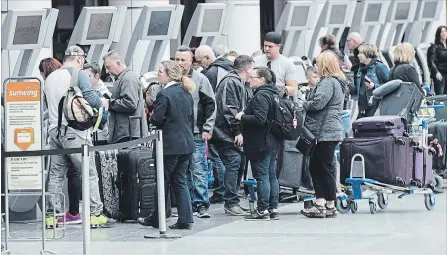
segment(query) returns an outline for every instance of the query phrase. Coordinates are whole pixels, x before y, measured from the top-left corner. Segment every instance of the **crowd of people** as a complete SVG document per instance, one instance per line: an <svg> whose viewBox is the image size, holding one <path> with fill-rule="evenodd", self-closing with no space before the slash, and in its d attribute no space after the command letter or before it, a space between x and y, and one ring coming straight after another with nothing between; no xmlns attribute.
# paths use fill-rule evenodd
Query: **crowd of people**
<svg viewBox="0 0 447 255"><path fill-rule="evenodd" d="M172 186L178 210L178 221L169 228L191 230L195 215L199 218L208 218L212 216L209 212L210 203L222 203L226 214L236 216L244 216L246 220L278 220L279 188L276 163L279 153L284 148L284 141L273 134L270 127L274 114L274 98L281 94L294 101L300 102L306 111L305 126L318 137L319 142L310 158L309 170L311 175L316 198L315 203L309 208L302 210L303 215L310 218L336 217L335 201L336 197L336 171L333 163L335 148L345 137L341 116L348 100L352 101L359 117L373 116L379 103L371 99L373 90L390 80L398 79L421 85L419 76L412 64L415 60L415 51L413 46L407 43L397 45L394 52L394 66L389 70L379 57L377 46L363 42L359 34L354 32L348 35L347 44L355 56L351 62L339 49L337 39L331 35L324 36L318 41L322 50L316 59L315 65L307 68L305 73L309 83L302 87L297 85L297 72L294 63L281 53L281 35L275 32L265 34L262 53L256 52L254 56L242 55L223 46L213 49L205 44L195 49L184 45L178 48L172 60L163 61L158 68L158 80L143 88L137 75L125 65L123 57L117 52L113 51L104 56L104 68L115 79L110 92L101 79L102 70L97 63L85 63L85 53L79 46L69 46L62 65L54 59L44 59L38 67L45 81L45 98L49 123L48 143L52 149L79 147L83 144L92 144L91 130L76 130L68 126L65 119L58 115L58 103L72 82L76 82L86 101L93 107L106 109L108 122L99 139L112 143L118 143L130 137L138 138L147 134L151 126L163 130L163 157L167 200ZM70 206L65 215L68 223L82 221L79 214L81 154L52 156L49 172L48 192L61 192L64 178L69 178L68 186ZM428 62L436 94L443 94L447 85L447 68L446 27L441 25L436 32L435 41L428 51ZM239 204L239 171L248 159L253 175L257 182L257 208L253 213ZM101 226L115 223L103 214L94 159L92 155L89 172L90 178L91 222ZM217 174L218 184L211 197L208 188L208 176L207 149L213 167ZM157 202L152 214L137 221L144 226L158 227ZM141 134L137 124L129 131L129 116L141 116L145 124ZM49 212L55 207L60 208L60 201L48 201ZM55 218L47 217L49 222Z"/></svg>

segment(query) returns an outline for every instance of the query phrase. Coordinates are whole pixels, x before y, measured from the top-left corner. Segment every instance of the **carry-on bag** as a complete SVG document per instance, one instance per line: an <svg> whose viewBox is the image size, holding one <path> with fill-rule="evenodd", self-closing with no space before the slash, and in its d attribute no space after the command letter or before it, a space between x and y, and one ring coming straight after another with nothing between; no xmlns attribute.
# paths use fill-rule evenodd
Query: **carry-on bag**
<svg viewBox="0 0 447 255"><path fill-rule="evenodd" d="M278 155L277 168L276 168L279 185L284 187L291 188L299 188L302 183L302 174L305 164L305 159L304 155L295 148L296 141L284 141L284 148Z"/></svg>
<svg viewBox="0 0 447 255"><path fill-rule="evenodd" d="M98 181L101 200L103 204L103 213L108 217L116 219L120 218L119 199L119 191L116 182L118 173L117 158L118 150L114 150L100 151L96 151L94 155L95 157L95 162L99 181ZM93 141L94 145L98 144L96 132L93 137Z"/></svg>
<svg viewBox="0 0 447 255"><path fill-rule="evenodd" d="M118 169L118 177L117 184L120 190L119 197L119 205L121 214L120 219L121 221L132 220L136 221L139 217L147 217L152 211L154 207L156 186L156 171L155 162L152 149L144 146L139 146L139 147L123 149L119 151L117 155ZM139 120L140 128L140 134L143 134L142 121L141 117L130 116L129 119L129 130L133 130L130 128L133 119ZM130 135L130 139L132 139L132 135Z"/></svg>
<svg viewBox="0 0 447 255"><path fill-rule="evenodd" d="M405 118L398 116L373 116L359 119L353 122L352 127L353 132L355 138L368 137L396 136L397 137L407 136L406 130L407 130Z"/></svg>
<svg viewBox="0 0 447 255"><path fill-rule="evenodd" d="M351 167L351 159L356 154L360 154L364 157L365 163L365 177L371 179L387 184L401 186L410 185L413 175L413 147L415 144L411 138L403 137L386 136L384 137L357 138L346 138L340 146L340 181L346 185L345 179L350 177ZM361 177L363 172L354 171L352 177Z"/></svg>

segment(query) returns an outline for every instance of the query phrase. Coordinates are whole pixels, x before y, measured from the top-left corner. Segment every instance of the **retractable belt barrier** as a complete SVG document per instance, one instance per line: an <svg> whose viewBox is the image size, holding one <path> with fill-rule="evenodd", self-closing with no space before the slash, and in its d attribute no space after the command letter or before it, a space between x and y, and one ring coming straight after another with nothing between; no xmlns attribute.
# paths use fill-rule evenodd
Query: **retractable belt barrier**
<svg viewBox="0 0 447 255"><path fill-rule="evenodd" d="M155 140L156 158L157 183L159 224L159 235L145 235L144 238L177 238L181 236L177 235L167 235L166 230L165 193L164 186L163 142L161 130L155 130L155 134L134 140L113 144L94 146L90 146L85 144L80 148L59 149L24 151L2 151L2 158L23 157L45 156L73 154L82 153L82 198L83 204L82 209L83 219L82 223L83 229L83 255L90 255L90 217L87 216L90 215L89 168L89 156L90 152L103 151L135 147L141 144L147 143ZM6 226L5 250L9 253L8 247L9 223L7 219ZM44 246L40 254L49 253L55 254L48 250L46 250ZM46 205L43 203L42 208L44 215L46 211ZM9 208L7 201L6 201L6 214L8 214ZM8 179L8 171L5 171L5 178Z"/></svg>

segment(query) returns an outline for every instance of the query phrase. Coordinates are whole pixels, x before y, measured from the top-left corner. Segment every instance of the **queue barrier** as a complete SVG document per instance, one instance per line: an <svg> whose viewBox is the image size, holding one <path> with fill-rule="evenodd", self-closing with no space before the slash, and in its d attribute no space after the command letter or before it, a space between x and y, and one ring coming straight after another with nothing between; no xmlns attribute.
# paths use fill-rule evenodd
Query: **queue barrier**
<svg viewBox="0 0 447 255"><path fill-rule="evenodd" d="M41 156L75 154L80 153L82 156L82 200L83 204L82 208L83 248L83 255L90 255L90 217L85 217L85 215L90 215L89 180L89 160L90 152L104 151L134 147L143 144L151 142L155 140L156 157L157 187L158 196L159 232L157 235L145 235L144 238L177 238L181 235L168 234L166 227L165 194L164 181L159 181L164 179L163 148L162 130L155 130L150 136L141 138L135 140L112 144L93 146L85 144L80 148L61 149L26 151L2 152L2 158ZM5 212L5 249L1 254L10 254L9 245L9 209L8 198L9 194L8 185L8 171L5 171ZM39 254L56 254L45 248L45 219L46 205L44 196L55 196L45 191L45 181L42 185L42 210L43 214L42 221L42 249Z"/></svg>

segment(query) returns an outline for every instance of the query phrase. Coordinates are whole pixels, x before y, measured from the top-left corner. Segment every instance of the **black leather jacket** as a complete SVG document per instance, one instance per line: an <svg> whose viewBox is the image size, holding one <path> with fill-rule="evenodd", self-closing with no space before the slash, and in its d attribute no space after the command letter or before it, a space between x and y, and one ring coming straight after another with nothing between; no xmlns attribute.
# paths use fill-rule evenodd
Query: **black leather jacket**
<svg viewBox="0 0 447 255"><path fill-rule="evenodd" d="M437 72L439 72L444 75L446 75L447 73L447 48L443 46L445 45L439 44L432 44L428 50L428 51L427 55L428 65L430 69L431 77L433 78L435 77Z"/></svg>

